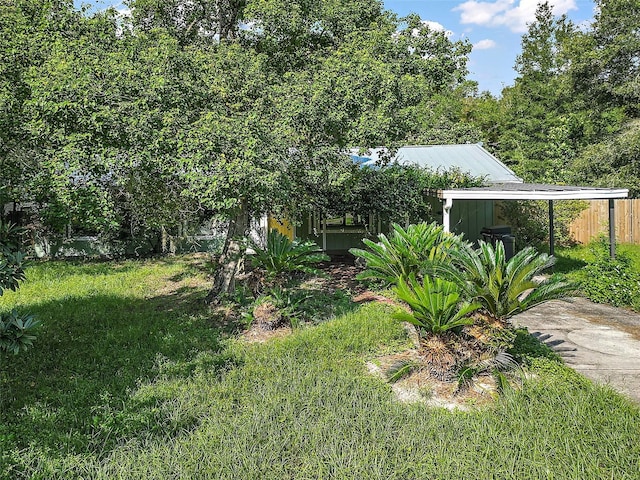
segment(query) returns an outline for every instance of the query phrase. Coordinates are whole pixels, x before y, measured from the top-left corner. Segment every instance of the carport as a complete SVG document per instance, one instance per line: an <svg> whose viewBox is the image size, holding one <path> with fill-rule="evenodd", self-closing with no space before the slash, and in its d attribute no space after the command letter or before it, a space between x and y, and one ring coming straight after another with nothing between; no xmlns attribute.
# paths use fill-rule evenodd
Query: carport
<svg viewBox="0 0 640 480"><path fill-rule="evenodd" d="M628 189L597 188L576 186L564 186L544 184L516 183L495 183L488 186L459 189L437 190L436 195L443 203L443 224L445 231L451 231L450 213L455 200L547 200L549 207L549 251L552 256L555 250L554 231L554 201L563 200L592 200L609 199L609 230L610 252L611 258L615 258L615 205L614 200L628 197Z"/></svg>

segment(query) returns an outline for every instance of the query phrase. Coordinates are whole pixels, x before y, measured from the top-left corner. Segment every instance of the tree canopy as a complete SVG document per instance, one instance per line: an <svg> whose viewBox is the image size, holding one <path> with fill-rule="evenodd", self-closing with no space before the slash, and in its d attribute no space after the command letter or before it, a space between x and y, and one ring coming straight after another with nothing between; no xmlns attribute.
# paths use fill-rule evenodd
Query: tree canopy
<svg viewBox="0 0 640 480"><path fill-rule="evenodd" d="M483 141L528 181L626 186L637 192L638 165L636 160L638 100L638 27L637 2L626 0L597 0L598 13L590 28L578 28L565 17L555 18L548 3L542 3L522 40L522 49L515 66L518 76L499 98L476 93L475 84L467 80L468 41L455 41L413 15L400 19L375 0L193 0L130 0L130 18L113 10L97 13L76 9L69 0L5 0L0 4L3 35L0 39L0 163L3 175L2 201L32 202L38 206L40 223L52 234L70 226L114 237L172 228L183 223L213 216L233 220L229 238L242 233L247 218L267 212L285 212L294 218L310 208L327 208L337 192L354 195L359 174L346 153L349 148Z"/></svg>
<svg viewBox="0 0 640 480"><path fill-rule="evenodd" d="M425 143L478 141L479 129L460 123L465 95L474 88L466 79L469 41L453 41L442 32L430 30L416 15L402 20L384 10L378 0L330 0L285 2L281 0L131 0L131 17L122 16L113 9L98 13L76 10L68 0L19 0L2 3L3 34L0 45L3 62L0 71L0 157L5 185L4 199L38 204L42 224L53 234L70 226L116 236L175 226L187 220L213 216L239 221L241 217L284 211L293 216L305 209L321 207L333 192L347 187L355 170L345 150L350 147L398 146L404 143Z"/></svg>

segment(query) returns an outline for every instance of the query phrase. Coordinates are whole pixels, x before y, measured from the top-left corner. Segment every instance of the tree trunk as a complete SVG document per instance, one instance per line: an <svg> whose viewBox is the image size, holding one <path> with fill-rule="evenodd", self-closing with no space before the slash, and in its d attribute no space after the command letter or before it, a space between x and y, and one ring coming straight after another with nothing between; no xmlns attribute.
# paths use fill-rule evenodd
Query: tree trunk
<svg viewBox="0 0 640 480"><path fill-rule="evenodd" d="M244 238L246 237L249 227L249 217L246 203L244 201L240 210L234 218L230 221L224 246L217 267L212 287L206 298L206 303L217 303L226 295L232 293L235 289L235 278L242 268L245 250L245 245Z"/></svg>
<svg viewBox="0 0 640 480"><path fill-rule="evenodd" d="M168 235L165 226L161 226L161 254L166 255L168 251Z"/></svg>

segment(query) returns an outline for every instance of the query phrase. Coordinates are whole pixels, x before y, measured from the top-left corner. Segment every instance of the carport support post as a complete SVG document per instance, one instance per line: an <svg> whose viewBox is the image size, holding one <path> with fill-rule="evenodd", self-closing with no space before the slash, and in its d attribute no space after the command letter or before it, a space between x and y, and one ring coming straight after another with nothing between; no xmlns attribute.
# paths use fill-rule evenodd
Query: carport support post
<svg viewBox="0 0 640 480"><path fill-rule="evenodd" d="M445 232L450 232L450 214L452 206L453 200L450 198L446 198L443 205L443 228Z"/></svg>
<svg viewBox="0 0 640 480"><path fill-rule="evenodd" d="M554 207L553 200L549 200L549 253L552 257L555 253L554 224Z"/></svg>
<svg viewBox="0 0 640 480"><path fill-rule="evenodd" d="M615 199L609 199L609 230L610 252L610 258L615 259L616 252L615 251L615 244L616 240L615 235Z"/></svg>

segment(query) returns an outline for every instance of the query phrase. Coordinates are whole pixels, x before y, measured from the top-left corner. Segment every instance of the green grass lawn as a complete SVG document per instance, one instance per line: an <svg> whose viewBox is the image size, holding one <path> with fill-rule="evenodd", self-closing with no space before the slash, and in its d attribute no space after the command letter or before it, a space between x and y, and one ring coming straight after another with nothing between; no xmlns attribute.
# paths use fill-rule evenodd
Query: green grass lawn
<svg viewBox="0 0 640 480"><path fill-rule="evenodd" d="M598 387L557 362L540 345L529 340L519 346L531 356L531 373L521 389L507 394L490 406L462 412L396 402L387 383L366 373L365 360L408 346L403 328L390 319L388 308L371 303L330 321L297 330L289 337L251 346L234 339L234 325L222 325L202 305L207 285L199 260L181 259L90 264L45 263L32 266L21 290L0 298L0 309L16 307L33 312L44 322L34 349L17 357L3 357L0 367L0 470L5 478L166 479L170 478L287 479L343 478L348 479L485 479L504 478L639 479L640 475L640 408L608 388Z"/></svg>
<svg viewBox="0 0 640 480"><path fill-rule="evenodd" d="M555 270L562 273L568 273L573 272L585 266L589 262L594 260L594 256L588 245L578 245L571 247L558 247L555 252L557 260ZM628 256L631 260L635 271L640 273L640 245L624 244L618 244L616 247L616 252Z"/></svg>

